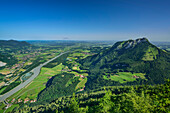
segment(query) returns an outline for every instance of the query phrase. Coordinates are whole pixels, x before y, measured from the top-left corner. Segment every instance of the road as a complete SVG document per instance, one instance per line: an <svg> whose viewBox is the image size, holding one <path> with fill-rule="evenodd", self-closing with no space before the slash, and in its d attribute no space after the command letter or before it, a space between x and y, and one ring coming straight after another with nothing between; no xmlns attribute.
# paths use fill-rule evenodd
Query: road
<svg viewBox="0 0 170 113"><path fill-rule="evenodd" d="M43 66L57 58L66 53L67 53L69 52L66 52L62 53L59 55L53 58L42 64L41 64L37 67L33 69L33 73L34 73L29 79L19 85L8 92L4 94L0 97L0 102L4 101L4 100L12 95L18 91L23 88L38 76L40 72L41 67L43 67Z"/></svg>

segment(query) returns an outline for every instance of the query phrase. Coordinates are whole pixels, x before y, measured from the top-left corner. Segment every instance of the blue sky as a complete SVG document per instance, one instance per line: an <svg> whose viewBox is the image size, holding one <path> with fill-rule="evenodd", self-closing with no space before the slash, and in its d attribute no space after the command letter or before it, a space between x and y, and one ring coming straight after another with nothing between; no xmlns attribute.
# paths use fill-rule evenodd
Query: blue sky
<svg viewBox="0 0 170 113"><path fill-rule="evenodd" d="M67 38L71 40L118 40L135 39L139 37L146 37L152 41L170 41L170 1L168 0L0 0L0 39L9 40L7 39L26 40L59 40Z"/></svg>

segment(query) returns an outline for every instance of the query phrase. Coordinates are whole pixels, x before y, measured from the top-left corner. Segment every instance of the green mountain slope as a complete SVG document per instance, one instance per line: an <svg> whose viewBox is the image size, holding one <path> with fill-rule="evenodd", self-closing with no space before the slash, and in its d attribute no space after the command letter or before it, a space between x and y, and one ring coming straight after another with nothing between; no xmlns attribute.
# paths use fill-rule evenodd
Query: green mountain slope
<svg viewBox="0 0 170 113"><path fill-rule="evenodd" d="M170 54L164 51L163 51L152 44L145 38L140 38L140 39L124 41L119 42L115 43L112 47L97 54L86 58L80 61L82 65L81 69L89 69L90 76L89 74L88 79L88 80L86 84L86 89L94 89L102 86L117 85L126 85L141 84L146 83L151 84L164 83L164 79L166 78L170 78Z"/></svg>

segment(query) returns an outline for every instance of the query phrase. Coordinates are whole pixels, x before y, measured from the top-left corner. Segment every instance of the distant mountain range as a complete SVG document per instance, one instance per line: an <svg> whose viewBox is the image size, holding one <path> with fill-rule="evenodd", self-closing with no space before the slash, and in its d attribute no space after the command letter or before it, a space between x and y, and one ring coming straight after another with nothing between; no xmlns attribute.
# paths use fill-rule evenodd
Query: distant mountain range
<svg viewBox="0 0 170 113"><path fill-rule="evenodd" d="M113 46L106 50L102 51L95 55L87 57L87 58L80 61L82 65L81 69L88 69L89 73L88 80L86 84L86 89L94 89L102 86L119 85L123 85L146 84L153 84L164 83L164 79L170 78L170 54L164 50L162 50L158 48L154 45L149 42L148 39L144 38L138 38L140 39L133 40L121 41L114 44ZM132 74L132 77L137 75L133 75L136 74L143 73L145 79L142 79L142 77L136 77L136 80L130 80L126 79L122 79L122 82L119 81L121 74L125 74L125 72L128 74ZM112 73L113 74L108 74L108 73Z"/></svg>
<svg viewBox="0 0 170 113"><path fill-rule="evenodd" d="M30 46L30 44L24 41L8 40L0 40L0 47L3 46L8 46L12 47L21 46Z"/></svg>

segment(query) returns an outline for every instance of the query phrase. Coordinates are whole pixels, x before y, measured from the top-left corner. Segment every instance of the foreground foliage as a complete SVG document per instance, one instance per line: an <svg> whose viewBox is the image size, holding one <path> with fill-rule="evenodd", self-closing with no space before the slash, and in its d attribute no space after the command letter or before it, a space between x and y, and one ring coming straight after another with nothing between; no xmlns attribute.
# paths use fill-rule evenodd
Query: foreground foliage
<svg viewBox="0 0 170 113"><path fill-rule="evenodd" d="M31 105L30 106L26 105L25 106L21 108L15 109L15 112L38 112L36 113L43 112L45 113L50 112L54 112L75 113L85 112L89 113L93 112L95 113L99 112L102 113L106 113L113 112L118 113L122 112L137 113L161 112L166 112L170 111L170 96L169 98L170 92L170 80L167 80L167 83L165 84L153 86L148 85L136 86L115 87L110 87L102 88L89 92L82 94L77 94L76 97L74 93L73 92L73 96L67 96L59 98L55 100L48 104L35 106Z"/></svg>

